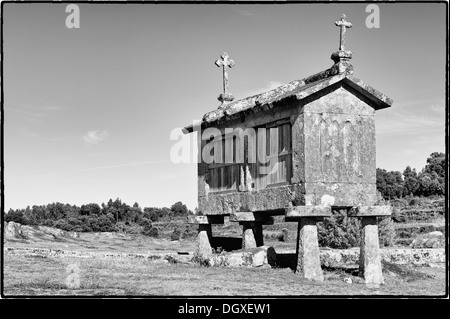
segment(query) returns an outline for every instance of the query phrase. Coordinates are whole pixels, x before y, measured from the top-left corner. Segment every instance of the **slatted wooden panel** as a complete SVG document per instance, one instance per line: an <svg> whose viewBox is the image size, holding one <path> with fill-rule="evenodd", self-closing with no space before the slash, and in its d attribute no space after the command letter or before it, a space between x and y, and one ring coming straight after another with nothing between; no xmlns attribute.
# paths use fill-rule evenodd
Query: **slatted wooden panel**
<svg viewBox="0 0 450 319"><path fill-rule="evenodd" d="M292 175L292 156L291 133L291 127L290 123L285 123L273 128L266 128L265 140L263 134L258 136L258 148L264 139L266 142L266 148L265 157L258 161L258 168L266 165L262 164L262 160L267 159L269 160L268 169L269 174L261 174L261 171L258 169L257 176L258 179L257 184L258 189L262 189L272 185L289 182ZM258 152L258 157L265 153L263 152Z"/></svg>
<svg viewBox="0 0 450 319"><path fill-rule="evenodd" d="M209 180L210 192L237 191L240 178L239 170L240 172L240 163L236 163L236 149L237 139L231 136L226 138L223 138L216 142L217 147L214 150L214 162L209 169L210 178Z"/></svg>
<svg viewBox="0 0 450 319"><path fill-rule="evenodd" d="M292 175L292 158L291 123L281 123L276 126L259 129L256 130L256 139L247 138L243 141L239 140L235 135L231 135L222 139L219 143L222 147L215 148L214 157L214 163L210 168L210 179L209 183L211 192L238 191L240 183L244 186L247 173L251 175L253 186L246 190L260 190L272 185L276 185L282 183L289 183ZM240 154L241 144L244 144L244 153ZM256 156L252 156L251 151L255 149ZM245 176L241 177L241 170L245 171Z"/></svg>

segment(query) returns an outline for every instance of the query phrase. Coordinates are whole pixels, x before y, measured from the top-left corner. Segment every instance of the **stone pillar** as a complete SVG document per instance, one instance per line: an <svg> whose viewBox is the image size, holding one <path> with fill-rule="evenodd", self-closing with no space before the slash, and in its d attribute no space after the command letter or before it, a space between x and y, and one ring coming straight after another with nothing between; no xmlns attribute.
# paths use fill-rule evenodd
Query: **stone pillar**
<svg viewBox="0 0 450 319"><path fill-rule="evenodd" d="M307 279L319 281L323 281L324 279L323 273L321 267L319 251L316 219L313 217L302 217L298 223L297 246L297 260L296 273Z"/></svg>
<svg viewBox="0 0 450 319"><path fill-rule="evenodd" d="M197 240L198 238L198 245L196 254L201 257L205 258L210 256L212 253L211 241L212 235L212 231L211 224L199 224L198 235Z"/></svg>
<svg viewBox="0 0 450 319"><path fill-rule="evenodd" d="M243 235L242 248L245 249L253 248L261 246L263 246L263 239L262 224L257 222L242 222L243 228Z"/></svg>
<svg viewBox="0 0 450 319"><path fill-rule="evenodd" d="M360 250L359 271L359 275L365 278L366 287L378 288L380 284L384 284L384 279L382 273L381 258L379 246L378 228L376 216L372 216L368 217L362 217L361 243Z"/></svg>

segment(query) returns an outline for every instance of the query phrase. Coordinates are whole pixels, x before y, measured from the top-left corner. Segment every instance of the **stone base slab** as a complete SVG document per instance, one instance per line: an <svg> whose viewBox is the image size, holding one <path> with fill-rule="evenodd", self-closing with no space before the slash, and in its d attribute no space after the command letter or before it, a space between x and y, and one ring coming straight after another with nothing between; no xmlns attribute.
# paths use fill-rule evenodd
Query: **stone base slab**
<svg viewBox="0 0 450 319"><path fill-rule="evenodd" d="M262 213L246 212L237 212L230 214L230 222L237 222L241 223L246 222L257 222L262 224L263 225L272 225L274 224L274 220L272 216L269 216Z"/></svg>
<svg viewBox="0 0 450 319"><path fill-rule="evenodd" d="M388 205L382 205L380 206L359 206L351 208L348 212L348 217L368 217L387 216L391 216L392 212L392 207Z"/></svg>
<svg viewBox="0 0 450 319"><path fill-rule="evenodd" d="M204 215L189 215L188 218L188 223L191 224L199 224L197 225L206 224L224 224L224 215L216 215L212 216Z"/></svg>
<svg viewBox="0 0 450 319"><path fill-rule="evenodd" d="M293 218L316 217L315 218L331 217L331 207L329 206L294 206L285 209L285 216L290 219Z"/></svg>

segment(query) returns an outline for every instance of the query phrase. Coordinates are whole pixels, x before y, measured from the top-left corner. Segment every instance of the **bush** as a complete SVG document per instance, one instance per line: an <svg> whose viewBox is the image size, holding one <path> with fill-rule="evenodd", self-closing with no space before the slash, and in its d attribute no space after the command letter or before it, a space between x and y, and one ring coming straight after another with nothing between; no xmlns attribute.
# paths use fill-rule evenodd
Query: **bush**
<svg viewBox="0 0 450 319"><path fill-rule="evenodd" d="M18 210L16 211L15 211L11 209L10 210L7 214L4 215L5 221L6 222L10 222L10 221L24 225L28 224L22 212Z"/></svg>
<svg viewBox="0 0 450 319"><path fill-rule="evenodd" d="M283 228L280 233L276 236L278 240L279 241L283 242L287 242L288 240L288 229L284 228Z"/></svg>
<svg viewBox="0 0 450 319"><path fill-rule="evenodd" d="M146 218L142 220L141 223L143 226L142 234L146 236L153 237L158 237L158 229L152 226L152 222L148 219L146 219Z"/></svg>
<svg viewBox="0 0 450 319"><path fill-rule="evenodd" d="M357 218L351 217L347 217L347 214L345 210L334 212L331 218L325 218L323 222L318 223L318 233L319 245L337 249L345 249L353 247L357 247L360 245L361 225L361 221ZM394 242L395 233L394 224L391 218L378 218L379 240L381 246L391 246Z"/></svg>
<svg viewBox="0 0 450 319"><path fill-rule="evenodd" d="M319 245L333 248L344 249L357 246L359 245L360 233L361 225L360 221L356 218L347 217L347 214L345 210L334 212L330 218L325 218L323 222L318 223L318 233Z"/></svg>
<svg viewBox="0 0 450 319"><path fill-rule="evenodd" d="M61 229L65 231L72 231L74 230L74 226L69 223L66 219L60 219L55 222L54 221L53 227L55 227Z"/></svg>
<svg viewBox="0 0 450 319"><path fill-rule="evenodd" d="M393 221L391 217L381 218L379 216L378 221L378 227L379 240L380 246L388 247L393 245L396 234Z"/></svg>
<svg viewBox="0 0 450 319"><path fill-rule="evenodd" d="M175 241L180 240L181 236L181 232L180 232L179 228L175 228L171 234L171 236L170 237L172 241Z"/></svg>

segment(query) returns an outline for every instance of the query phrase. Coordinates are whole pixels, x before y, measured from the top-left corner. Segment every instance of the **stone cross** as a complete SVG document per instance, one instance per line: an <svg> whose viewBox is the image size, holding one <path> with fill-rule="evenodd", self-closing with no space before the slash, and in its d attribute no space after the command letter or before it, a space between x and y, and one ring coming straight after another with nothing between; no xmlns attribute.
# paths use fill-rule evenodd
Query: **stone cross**
<svg viewBox="0 0 450 319"><path fill-rule="evenodd" d="M229 58L229 55L225 52L221 55L220 59L216 60L215 63L218 67L223 67L223 87L224 95L228 95L228 77L227 68L231 68L236 64L233 60Z"/></svg>
<svg viewBox="0 0 450 319"><path fill-rule="evenodd" d="M351 28L352 26L352 24L346 20L346 17L344 13L339 21L335 21L335 25L339 27L340 27L340 45L339 50L345 51L345 36L346 28Z"/></svg>

